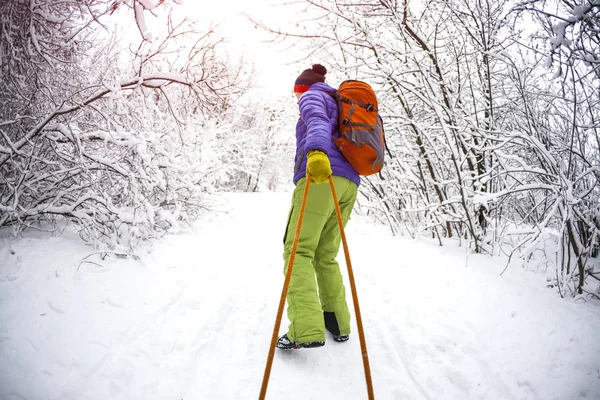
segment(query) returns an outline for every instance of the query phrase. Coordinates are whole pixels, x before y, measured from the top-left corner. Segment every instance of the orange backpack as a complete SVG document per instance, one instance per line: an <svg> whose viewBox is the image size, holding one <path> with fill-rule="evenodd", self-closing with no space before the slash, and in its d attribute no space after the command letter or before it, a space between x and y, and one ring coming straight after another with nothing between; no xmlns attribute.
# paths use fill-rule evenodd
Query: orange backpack
<svg viewBox="0 0 600 400"><path fill-rule="evenodd" d="M339 125L340 137L334 142L342 154L360 175L367 176L379 172L383 166L385 143L383 124L378 112L378 101L372 88L365 82L353 80L348 80L341 83L335 96L337 101L339 112Z"/></svg>

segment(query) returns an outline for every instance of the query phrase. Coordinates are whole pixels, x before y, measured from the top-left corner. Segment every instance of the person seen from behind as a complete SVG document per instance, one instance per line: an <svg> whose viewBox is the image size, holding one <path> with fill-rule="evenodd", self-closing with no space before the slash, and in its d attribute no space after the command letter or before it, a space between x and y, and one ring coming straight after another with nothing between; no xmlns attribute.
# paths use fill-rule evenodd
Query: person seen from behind
<svg viewBox="0 0 600 400"><path fill-rule="evenodd" d="M289 326L287 332L277 340L278 349L290 349L322 347L325 343L327 329L336 342L346 342L350 337L350 316L342 276L336 258L340 247L341 239L329 178L332 174L345 227L354 206L360 181L359 175L338 150L333 141L339 137L338 108L334 96L337 90L325 83L326 67L316 63L311 69L304 70L295 81L294 91L298 99L300 116L296 126L296 150L293 180L295 186L284 239L285 274L293 243L308 171L311 177L304 217L287 296Z"/></svg>

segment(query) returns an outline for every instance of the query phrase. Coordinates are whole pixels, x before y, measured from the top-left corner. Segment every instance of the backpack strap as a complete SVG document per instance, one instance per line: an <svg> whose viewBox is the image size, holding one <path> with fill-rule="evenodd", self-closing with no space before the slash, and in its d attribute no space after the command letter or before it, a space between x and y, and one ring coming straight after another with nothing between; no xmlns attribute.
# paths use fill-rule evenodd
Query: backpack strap
<svg viewBox="0 0 600 400"><path fill-rule="evenodd" d="M368 103L367 104L360 102L354 101L348 98L340 96L340 100L341 102L345 102L349 104L352 104L351 110L353 110L353 105L355 104L363 108L365 108L368 112L377 111L379 110L372 104Z"/></svg>
<svg viewBox="0 0 600 400"><path fill-rule="evenodd" d="M367 104L355 101L345 97L340 96L338 91L336 92L337 98L340 105L341 105L341 101L351 105L347 118L343 120L344 125L350 125L352 133L353 141L355 141L354 127L362 127L371 129L375 129L376 127L372 125L363 123L351 122L351 118L355 110L355 104L365 109L369 112L378 111L376 107L372 104ZM341 110L341 106L337 108Z"/></svg>

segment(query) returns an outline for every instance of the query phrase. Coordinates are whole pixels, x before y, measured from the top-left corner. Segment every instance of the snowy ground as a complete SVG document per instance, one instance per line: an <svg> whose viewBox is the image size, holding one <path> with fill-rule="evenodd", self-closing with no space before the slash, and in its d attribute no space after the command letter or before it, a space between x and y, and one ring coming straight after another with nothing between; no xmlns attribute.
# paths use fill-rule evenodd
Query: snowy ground
<svg viewBox="0 0 600 400"><path fill-rule="evenodd" d="M290 193L227 194L229 212L204 222L196 234L170 236L155 245L149 255L140 261L112 258L93 264L79 264L91 250L73 237L49 237L41 235L0 240L0 400L33 399L257 399L282 286L282 237L290 199ZM600 307L561 299L553 290L545 289L545 276L513 267L500 277L505 260L468 254L464 248L443 247L390 235L387 230L362 217L353 216L347 230L365 329L376 399L538 399L543 400L600 399ZM267 399L363 399L367 397L358 337L355 333L347 343L339 344L329 340L324 348L286 352L276 351ZM284 317L281 333L288 326Z"/></svg>

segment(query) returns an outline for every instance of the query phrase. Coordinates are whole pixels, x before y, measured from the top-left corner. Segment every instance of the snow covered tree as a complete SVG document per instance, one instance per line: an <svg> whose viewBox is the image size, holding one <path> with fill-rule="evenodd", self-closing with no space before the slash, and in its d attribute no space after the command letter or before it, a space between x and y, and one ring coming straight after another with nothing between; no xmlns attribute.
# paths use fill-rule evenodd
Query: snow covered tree
<svg viewBox="0 0 600 400"><path fill-rule="evenodd" d="M562 293L572 292L598 294L590 280L600 281L600 274L593 259L598 256L599 232L598 205L600 201L600 144L598 112L600 108L600 80L598 55L600 51L599 22L600 2L593 1L536 1L520 2L512 9L519 17L537 20L541 32L529 41L528 60L535 60L537 68L516 72L517 68L513 67L523 106L515 112L525 124L518 128L528 134L521 138L535 156L529 162L536 169L528 174L539 184L528 192L536 197L535 208L526 215L535 217L535 232L524 241L530 253L543 238L550 236L560 245L556 284ZM554 71L550 79L549 68Z"/></svg>
<svg viewBox="0 0 600 400"><path fill-rule="evenodd" d="M13 226L16 232L28 227L55 229L65 220L75 223L82 237L95 244L123 250L131 249L144 239L155 237L194 219L207 204L203 194L211 188L211 176L217 168L230 168L207 164L200 151L206 126L229 106L233 97L246 89L248 81L241 68L228 62L219 49L221 41L212 27L200 27L185 19L177 19L172 12L170 2L143 0L117 1L97 0L75 1L11 0L0 4L0 18L3 34L0 44L3 87L0 91L0 226ZM137 30L119 31L117 20L136 21Z"/></svg>
<svg viewBox="0 0 600 400"><path fill-rule="evenodd" d="M501 23L507 2L430 1L418 19L411 16L406 2L386 1L349 2L340 7L336 1L306 1L309 7L320 12L319 25L314 31L296 34L285 32L288 36L310 37L317 41L325 59L329 60L349 78L365 79L378 89L390 147L394 155L383 174L387 180L367 179L362 192L369 199L380 199L382 212L393 224L410 219L412 228L429 230L437 237L470 237L476 251L486 251L490 241L486 238L490 210L472 202L473 194L487 192L492 158L485 150L486 139L481 135L494 129L496 106L492 89L495 85L493 72L496 62L488 53L503 49L505 34L500 31L506 27Z"/></svg>
<svg viewBox="0 0 600 400"><path fill-rule="evenodd" d="M565 67L581 64L585 66L587 70L584 74L592 74L596 79L600 79L600 37L598 33L600 29L600 2L596 0L577 0L573 1L567 0L530 0L526 1L518 1L513 10L521 14L525 14L534 19L543 30L548 42L547 66L554 67L559 75L565 72Z"/></svg>
<svg viewBox="0 0 600 400"><path fill-rule="evenodd" d="M258 92L250 92L235 101L234 105L215 122L213 128L215 136L214 163L232 166L223 170L215 184L223 190L244 191L256 191L262 188L273 190L290 181L294 154L295 126L297 115L297 106L291 95L272 98Z"/></svg>
<svg viewBox="0 0 600 400"><path fill-rule="evenodd" d="M597 39L598 6L595 1L563 2L561 8L569 12L565 15L548 13L546 1L473 0L429 1L424 4L407 1L350 1L343 4L332 0L309 0L302 2L314 18L313 24L301 24L298 29L264 27L288 40L294 40L340 71L339 78L364 79L376 87L386 128L386 135L392 155L382 173L384 179L364 178L361 192L371 210L396 231L403 229L416 236L426 232L441 240L446 237L466 238L476 252L517 254L527 260L537 251L543 254L542 262L550 262L556 249L543 247L550 237L555 242L564 261L556 264L559 288L573 287L572 293L583 293L587 277L598 277L590 258L597 250L598 234L598 128ZM522 30L522 16L537 12L543 35ZM554 66L558 74L549 73L548 66Z"/></svg>

